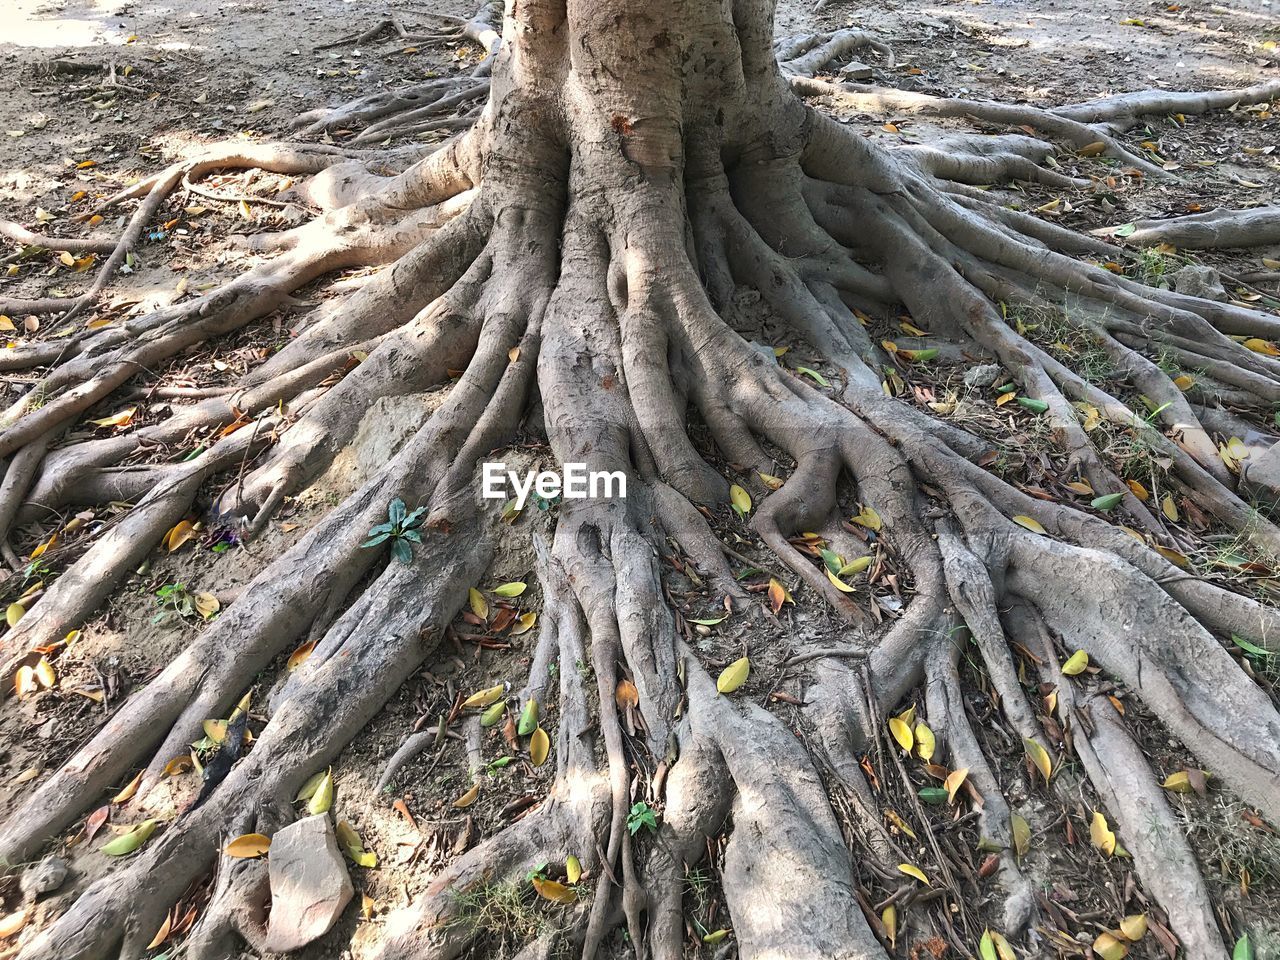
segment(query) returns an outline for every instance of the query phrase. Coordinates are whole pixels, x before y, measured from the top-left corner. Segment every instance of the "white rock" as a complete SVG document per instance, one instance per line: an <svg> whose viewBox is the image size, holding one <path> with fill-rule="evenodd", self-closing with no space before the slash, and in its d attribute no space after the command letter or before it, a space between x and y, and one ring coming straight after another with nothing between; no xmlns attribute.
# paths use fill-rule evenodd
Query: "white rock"
<svg viewBox="0 0 1280 960"><path fill-rule="evenodd" d="M354 891L328 815L322 814L301 819L273 835L268 860L272 902L265 948L268 952L283 953L300 949L329 931L353 896Z"/></svg>

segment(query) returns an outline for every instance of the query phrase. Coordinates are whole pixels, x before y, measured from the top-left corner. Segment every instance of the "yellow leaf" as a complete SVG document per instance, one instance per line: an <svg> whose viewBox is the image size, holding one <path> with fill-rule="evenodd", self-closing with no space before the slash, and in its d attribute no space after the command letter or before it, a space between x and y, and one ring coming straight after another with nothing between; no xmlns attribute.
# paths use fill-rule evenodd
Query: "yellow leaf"
<svg viewBox="0 0 1280 960"><path fill-rule="evenodd" d="M824 566L824 572L831 583L839 590L845 593L855 593L856 589L837 578L829 569Z"/></svg>
<svg viewBox="0 0 1280 960"><path fill-rule="evenodd" d="M239 207L242 217L247 220L252 220L252 212L248 202L242 199L239 204Z"/></svg>
<svg viewBox="0 0 1280 960"><path fill-rule="evenodd" d="M1112 856L1116 849L1116 838L1114 832L1109 827L1105 815L1099 811L1094 811L1090 826L1090 838L1093 845L1107 856Z"/></svg>
<svg viewBox="0 0 1280 960"><path fill-rule="evenodd" d="M947 791L949 803L954 803L956 794L966 779L969 771L968 768L960 768L950 773L944 782L944 786Z"/></svg>
<svg viewBox="0 0 1280 960"><path fill-rule="evenodd" d="M1196 382L1194 378L1186 374L1182 374L1172 380L1173 384L1181 391L1185 392L1189 390L1194 386Z"/></svg>
<svg viewBox="0 0 1280 960"><path fill-rule="evenodd" d="M910 753L914 745L914 736L910 725L897 717L889 718L888 725L891 734L904 752Z"/></svg>
<svg viewBox="0 0 1280 960"><path fill-rule="evenodd" d="M1024 857L1030 848L1031 834L1030 825L1023 817L1016 813L1012 813L1010 817L1011 830L1015 852L1019 858Z"/></svg>
<svg viewBox="0 0 1280 960"><path fill-rule="evenodd" d="M771 490L776 490L781 488L784 483L784 479L771 475L762 473L758 473L758 475L764 485Z"/></svg>
<svg viewBox="0 0 1280 960"><path fill-rule="evenodd" d="M876 531L880 531L882 526L881 518L877 512L872 508L868 506L862 506L859 513L851 518L852 522L871 530Z"/></svg>
<svg viewBox="0 0 1280 960"><path fill-rule="evenodd" d="M10 317L4 315L0 315L0 331L7 332L15 332L16 328Z"/></svg>
<svg viewBox="0 0 1280 960"><path fill-rule="evenodd" d="M226 720L218 719L206 719L202 724L202 728L206 736L211 740L220 743L225 739L227 731L228 723Z"/></svg>
<svg viewBox="0 0 1280 960"><path fill-rule="evenodd" d="M1092 157L1101 154L1106 148L1106 144L1101 141L1095 141L1081 148L1077 153L1083 157Z"/></svg>
<svg viewBox="0 0 1280 960"><path fill-rule="evenodd" d="M895 811L891 809L887 809L885 813L886 818L907 836L914 840L918 838L916 834L902 817Z"/></svg>
<svg viewBox="0 0 1280 960"><path fill-rule="evenodd" d="M1111 933L1103 932L1095 940L1093 944L1093 951L1100 960L1122 960L1128 954L1128 947Z"/></svg>
<svg viewBox="0 0 1280 960"><path fill-rule="evenodd" d="M539 726L534 732L530 740L530 759L535 767L541 767L546 761L550 751L550 739L545 730Z"/></svg>
<svg viewBox="0 0 1280 960"><path fill-rule="evenodd" d="M1170 775L1161 783L1162 787L1172 792L1183 793L1189 793L1194 790L1188 770L1181 770ZM1201 770L1201 774L1205 780L1209 779L1210 774Z"/></svg>
<svg viewBox="0 0 1280 960"><path fill-rule="evenodd" d="M702 936L702 942L706 944L713 945L722 942L730 932L727 928L721 928Z"/></svg>
<svg viewBox="0 0 1280 960"><path fill-rule="evenodd" d="M1016 955L1011 946L1001 934L995 931L988 931L991 939L996 950L998 960L1016 960Z"/></svg>
<svg viewBox="0 0 1280 960"><path fill-rule="evenodd" d="M1068 676L1076 676L1084 672L1089 664L1089 658L1087 652L1083 650L1076 650L1068 659L1064 664L1062 668L1062 673Z"/></svg>
<svg viewBox="0 0 1280 960"><path fill-rule="evenodd" d="M1136 480L1130 479L1125 481L1130 490L1138 500L1145 503L1149 500L1150 494L1143 484Z"/></svg>
<svg viewBox="0 0 1280 960"><path fill-rule="evenodd" d="M15 672L14 683L15 695L20 699L38 691L38 687L33 668L28 665L23 665Z"/></svg>
<svg viewBox="0 0 1280 960"><path fill-rule="evenodd" d="M1148 929L1148 922L1145 914L1127 915L1120 921L1120 929L1126 939L1132 942L1137 942L1144 937Z"/></svg>
<svg viewBox="0 0 1280 960"><path fill-rule="evenodd" d="M1090 484L1084 481L1073 481L1064 485L1069 489L1078 494L1089 496L1093 495L1094 491Z"/></svg>
<svg viewBox="0 0 1280 960"><path fill-rule="evenodd" d="M565 867L567 879L569 884L576 884L581 877L582 869L579 859L574 855L569 855L566 859Z"/></svg>
<svg viewBox="0 0 1280 960"><path fill-rule="evenodd" d="M717 680L716 686L719 694L727 694L735 692L747 681L750 671L749 657L742 657L732 663L722 671Z"/></svg>
<svg viewBox="0 0 1280 960"><path fill-rule="evenodd" d="M500 684L475 692L462 703L463 709L472 708L482 708L488 706L501 697L505 689L504 685Z"/></svg>
<svg viewBox="0 0 1280 960"><path fill-rule="evenodd" d="M31 553L29 560L34 560L41 556L56 545L59 538L56 531L48 540L38 545Z"/></svg>
<svg viewBox="0 0 1280 960"><path fill-rule="evenodd" d="M898 865L899 872L912 877L927 885L931 885L924 873L917 867L908 863L903 863Z"/></svg>
<svg viewBox="0 0 1280 960"><path fill-rule="evenodd" d="M529 631L536 624L537 614L534 612L529 612L520 616L510 631L510 636L520 636Z"/></svg>
<svg viewBox="0 0 1280 960"><path fill-rule="evenodd" d="M480 785L477 781L473 786L452 803L452 807L459 809L463 809L472 805L478 797Z"/></svg>
<svg viewBox="0 0 1280 960"><path fill-rule="evenodd" d="M132 420L136 412L136 405L125 409L109 417L99 419L91 420L90 423L102 427L123 427L128 425Z"/></svg>
<svg viewBox="0 0 1280 960"><path fill-rule="evenodd" d="M193 767L191 755L185 754L180 754L169 761L162 770L162 775L166 777L172 777L180 775Z"/></svg>
<svg viewBox="0 0 1280 960"><path fill-rule="evenodd" d="M1027 754L1045 779L1046 783L1049 782L1052 770L1052 761L1047 751L1035 740L1024 739L1024 746Z"/></svg>
<svg viewBox="0 0 1280 960"><path fill-rule="evenodd" d="M1250 338L1243 341L1243 346L1252 351L1269 356L1280 356L1280 351L1274 343L1260 338Z"/></svg>
<svg viewBox="0 0 1280 960"><path fill-rule="evenodd" d="M788 602L794 604L794 600L789 591L782 583L775 579L771 578L768 587L768 597L771 609L775 615L780 611L783 604Z"/></svg>
<svg viewBox="0 0 1280 960"><path fill-rule="evenodd" d="M476 589L473 587L468 589L468 600L470 608L473 614L482 620L488 620L488 605L484 596Z"/></svg>
<svg viewBox="0 0 1280 960"><path fill-rule="evenodd" d="M248 859L259 857L267 853L271 845L271 838L259 833L251 833L237 837L228 843L223 852L227 855L235 858Z"/></svg>
<svg viewBox="0 0 1280 960"><path fill-rule="evenodd" d="M6 612L6 622L10 628L16 627L25 614L25 608L22 604L14 602L8 605Z"/></svg>
<svg viewBox="0 0 1280 960"><path fill-rule="evenodd" d="M864 571L870 567L873 561L872 556L864 556L856 558L848 563L843 565L839 571L838 576L843 577L855 575Z"/></svg>
<svg viewBox="0 0 1280 960"><path fill-rule="evenodd" d="M172 929L173 915L173 911L168 911L162 924L152 939L147 948L148 950L156 948L165 942L168 938Z"/></svg>
<svg viewBox="0 0 1280 960"><path fill-rule="evenodd" d="M204 619L208 619L220 611L220 603L214 594L207 592L201 592L196 594L193 600L193 604L198 614Z"/></svg>
<svg viewBox="0 0 1280 960"><path fill-rule="evenodd" d="M308 802L307 810L310 815L316 815L328 812L332 805L334 797L334 784L331 772L327 770Z"/></svg>
<svg viewBox="0 0 1280 960"><path fill-rule="evenodd" d="M304 663L310 657L314 650L317 642L313 640L305 643L296 648L290 655L286 663L287 670L292 671L296 669Z"/></svg>
<svg viewBox="0 0 1280 960"><path fill-rule="evenodd" d="M752 505L752 501L747 491L738 485L735 484L730 487L730 496L732 505L742 514L750 512Z"/></svg>
<svg viewBox="0 0 1280 960"><path fill-rule="evenodd" d="M114 797L111 802L114 804L122 804L128 802L136 793L141 783L144 771L139 771L129 784Z"/></svg>
<svg viewBox="0 0 1280 960"><path fill-rule="evenodd" d="M1024 515L1017 515L1012 517L1013 522L1035 533L1047 536L1047 532L1041 524L1032 517Z"/></svg>
<svg viewBox="0 0 1280 960"><path fill-rule="evenodd" d="M75 257L70 253L65 251L59 254L59 261L65 266L72 267L75 262Z"/></svg>
<svg viewBox="0 0 1280 960"><path fill-rule="evenodd" d="M1175 502L1171 494L1166 494L1161 502L1161 509L1166 518L1172 522L1177 522L1179 519L1179 512Z"/></svg>
<svg viewBox="0 0 1280 960"><path fill-rule="evenodd" d="M542 898L555 903L567 904L577 901L578 894L575 889L555 881L534 877L532 883L535 890Z"/></svg>
<svg viewBox="0 0 1280 960"><path fill-rule="evenodd" d="M905 320L901 320L899 323L900 328L906 333L911 336L920 337L928 336L927 332L917 327Z"/></svg>
<svg viewBox="0 0 1280 960"><path fill-rule="evenodd" d="M509 599L518 597L526 591L527 585L525 582L513 582L505 583L493 589L493 593L498 596Z"/></svg>
<svg viewBox="0 0 1280 960"><path fill-rule="evenodd" d="M890 943L891 948L896 945L897 923L897 912L894 904L890 904L883 909L881 916L881 920L886 932L886 936Z"/></svg>
<svg viewBox="0 0 1280 960"><path fill-rule="evenodd" d="M936 739L930 728L925 723L921 722L916 725L914 733L918 756L923 760L928 761L932 759L936 746Z"/></svg>
<svg viewBox="0 0 1280 960"><path fill-rule="evenodd" d="M37 663L34 669L34 673L36 678L45 689L52 689L56 682L56 675L53 667L46 657L42 656Z"/></svg>
<svg viewBox="0 0 1280 960"><path fill-rule="evenodd" d="M196 532L194 524L188 520L184 519L177 524L167 533L164 541L170 554L192 539Z"/></svg>

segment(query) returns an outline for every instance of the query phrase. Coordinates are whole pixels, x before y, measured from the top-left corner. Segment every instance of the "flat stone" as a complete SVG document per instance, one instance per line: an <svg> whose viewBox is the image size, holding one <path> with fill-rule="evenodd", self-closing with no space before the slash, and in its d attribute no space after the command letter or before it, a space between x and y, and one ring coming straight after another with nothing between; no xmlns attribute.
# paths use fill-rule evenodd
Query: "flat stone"
<svg viewBox="0 0 1280 960"><path fill-rule="evenodd" d="M266 952L283 953L297 950L318 939L330 930L352 898L354 891L345 863L337 845L331 820L326 813L302 819L280 830L273 836L268 858L269 877L272 903L265 946Z"/></svg>
<svg viewBox="0 0 1280 960"><path fill-rule="evenodd" d="M67 862L57 857L50 857L24 870L18 885L24 897L31 899L45 893L51 892L62 886L68 874Z"/></svg>
<svg viewBox="0 0 1280 960"><path fill-rule="evenodd" d="M1174 290L1179 293L1217 301L1224 301L1230 298L1222 285L1218 272L1210 267L1189 264L1176 271L1172 276Z"/></svg>
<svg viewBox="0 0 1280 960"><path fill-rule="evenodd" d="M846 80L857 81L870 80L873 75L873 68L869 65L859 61L854 60L842 67L839 72L841 77Z"/></svg>
<svg viewBox="0 0 1280 960"><path fill-rule="evenodd" d="M1001 368L995 364L981 364L971 368L964 374L963 381L966 386L973 388L985 388L993 385L1001 373Z"/></svg>
<svg viewBox="0 0 1280 960"><path fill-rule="evenodd" d="M1249 457L1241 463L1241 490L1248 497L1265 506L1280 504L1280 443L1276 443L1264 452L1258 453L1251 452Z"/></svg>

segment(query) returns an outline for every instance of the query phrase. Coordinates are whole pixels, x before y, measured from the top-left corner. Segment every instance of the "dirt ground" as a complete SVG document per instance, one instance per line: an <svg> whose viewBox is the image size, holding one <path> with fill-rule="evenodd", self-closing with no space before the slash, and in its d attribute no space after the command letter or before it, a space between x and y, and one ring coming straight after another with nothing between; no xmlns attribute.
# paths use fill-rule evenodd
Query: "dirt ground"
<svg viewBox="0 0 1280 960"><path fill-rule="evenodd" d="M86 206L171 161L223 139L285 137L297 112L427 77L472 68L479 54L473 43L410 43L390 36L323 49L394 14L411 30L442 25L431 13L470 16L467 0L415 3L350 0L131 2L127 0L5 0L0 24L0 215L58 235L114 236L124 219L87 226L74 219ZM894 68L869 57L877 82L929 93L1053 105L1152 87L1195 89L1242 86L1280 76L1280 0L1169 3L1132 0L904 0L874 6L836 1L815 13L809 4L783 3L778 16L779 36L854 23L882 34L896 49ZM127 692L140 686L198 629L199 618L165 608L156 593L178 583L189 596L211 591L224 606L260 567L305 530L320 506L346 495L385 449L368 437L247 548L158 551L92 625L60 669L58 690L0 706L0 817L9 813L28 785L65 758ZM509 649L488 652L462 639L444 663L411 679L337 765L337 815L350 821L380 860L377 869L352 871L365 911L351 908L329 936L300 955L310 958L366 957L383 937L387 912L408 902L460 843L501 823L498 802L482 813L451 808L468 783L459 753L425 754L400 773L385 796L374 793L383 765L409 731L447 707L455 694L503 680L504 658L526 665L533 646L516 638ZM1092 228L1218 206L1247 207L1280 202L1280 120L1261 109L1153 123L1128 135L1128 145L1180 175L1179 181L1144 185L1122 175L1113 187L1066 200L1047 187L1027 186L1010 201L1073 228ZM201 183L214 196L179 195L110 290L107 309L136 313L194 295L240 272L252 258L226 241L229 235L287 224L299 211L267 202L284 178L238 174ZM1216 895L1264 934L1258 956L1276 958L1274 911L1280 904L1280 843L1248 822L1228 798L1179 800ZM1059 925L1092 931L1132 878L1122 864L1100 869L1077 851L1044 855L1033 871L1051 892ZM771 647L749 689L757 695L804 696L800 681L768 666L840 629L816 604L790 619L782 636L744 636L726 628L700 637L704 653L728 663L746 648ZM0 296L43 296L81 289L93 266L7 245L0 253ZM290 334L288 314L182 360L181 385L210 385L260 359ZM532 510L520 520L484 588L531 577L531 536L548 527L548 515ZM908 116L843 117L869 137L926 143L941 125ZM43 903L33 925L110 864L83 845L72 851L73 885ZM1039 834L1061 835L1067 812L1047 808L1028 791L1013 799ZM529 768L494 775L496 796L517 802L550 776ZM708 931L727 922L712 886L692 883L688 904ZM1162 771L1181 769L1186 757L1152 722L1146 745ZM1230 279L1265 270L1255 252L1203 257ZM1043 937L1031 940L1030 956L1085 955ZM1183 265L1179 254L1153 257L1150 280ZM475 955L497 955L505 933L496 927ZM535 585L511 607L519 613L537 610L538 591ZM676 573L672 596L696 596L696 584ZM397 411L387 408L369 429L393 429ZM1250 296L1280 296L1274 280L1261 282ZM175 779L170 812L192 787ZM1131 956L1165 956L1151 940ZM1015 756L1001 776L1026 779ZM532 443L523 453L534 461L549 454ZM688 617L715 617L689 600ZM37 335L19 322L11 338ZM271 686L264 682L255 696L265 704ZM414 819L390 806L399 797Z"/></svg>

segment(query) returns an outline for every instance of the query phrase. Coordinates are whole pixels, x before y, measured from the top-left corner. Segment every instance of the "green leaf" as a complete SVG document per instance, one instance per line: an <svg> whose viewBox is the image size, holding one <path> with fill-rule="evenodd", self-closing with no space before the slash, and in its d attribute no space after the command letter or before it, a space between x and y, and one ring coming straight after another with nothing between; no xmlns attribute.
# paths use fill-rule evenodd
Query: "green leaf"
<svg viewBox="0 0 1280 960"><path fill-rule="evenodd" d="M699 625L710 626L714 626L724 621L727 617L718 617L720 618L697 619L687 618L687 622Z"/></svg>
<svg viewBox="0 0 1280 960"><path fill-rule="evenodd" d="M941 805L947 803L948 797L948 792L945 788L937 787L926 787L919 789L918 794L919 798L925 803L932 805Z"/></svg>
<svg viewBox="0 0 1280 960"><path fill-rule="evenodd" d="M1114 231L1114 235L1118 237L1128 237L1135 233L1137 228L1135 223L1130 222L1119 227Z"/></svg>
<svg viewBox="0 0 1280 960"><path fill-rule="evenodd" d="M1021 396L1015 398L1015 402L1024 408L1036 413L1045 413L1048 409L1048 404L1042 400Z"/></svg>
<svg viewBox="0 0 1280 960"><path fill-rule="evenodd" d="M838 574L843 567L843 563L840 557L832 551L825 548L821 548L820 553L827 568L832 574Z"/></svg>
<svg viewBox="0 0 1280 960"><path fill-rule="evenodd" d="M538 704L535 699L529 698L520 716L517 727L518 734L524 736L532 734L538 728L539 712Z"/></svg>
<svg viewBox="0 0 1280 960"><path fill-rule="evenodd" d="M1278 655L1274 652L1266 650L1232 633L1232 640L1235 645L1246 652L1255 656L1264 657L1273 657Z"/></svg>
<svg viewBox="0 0 1280 960"><path fill-rule="evenodd" d="M528 586L523 582L509 582L494 588L492 592L496 595L505 598L516 598L523 594Z"/></svg>
<svg viewBox="0 0 1280 960"><path fill-rule="evenodd" d="M148 819L141 822L129 832L116 837L101 847L101 852L111 856L125 856L131 854L141 847L152 834L157 826L157 821L153 819Z"/></svg>
<svg viewBox="0 0 1280 960"><path fill-rule="evenodd" d="M991 935L989 930L984 930L980 941L979 950L981 960L999 960Z"/></svg>
<svg viewBox="0 0 1280 960"><path fill-rule="evenodd" d="M397 538L392 542L391 552L393 557L401 563L407 565L411 563L412 559L412 550L407 541L403 538Z"/></svg>
<svg viewBox="0 0 1280 960"><path fill-rule="evenodd" d="M1238 939L1234 947L1232 955L1232 960L1254 960L1255 956L1251 942L1247 933Z"/></svg>
<svg viewBox="0 0 1280 960"><path fill-rule="evenodd" d="M331 772L327 771L308 801L307 811L311 815L327 813L332 805L334 797L334 785Z"/></svg>
<svg viewBox="0 0 1280 960"><path fill-rule="evenodd" d="M1113 493L1102 496L1096 498L1091 501L1091 506L1099 510L1108 511L1114 508L1123 501L1125 493Z"/></svg>
<svg viewBox="0 0 1280 960"><path fill-rule="evenodd" d="M388 510L389 520L397 526L401 524L407 515L406 507L402 499L397 497L390 502Z"/></svg>
<svg viewBox="0 0 1280 960"><path fill-rule="evenodd" d="M830 385L826 378L816 371L810 368L802 366L796 367L797 372L807 375L820 385L824 387L829 387Z"/></svg>

